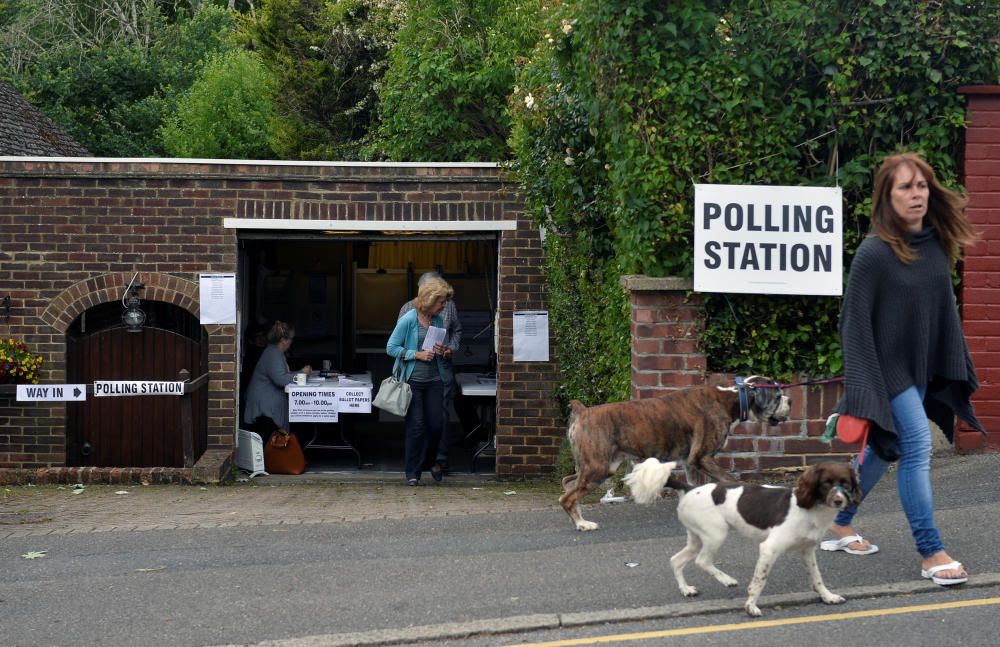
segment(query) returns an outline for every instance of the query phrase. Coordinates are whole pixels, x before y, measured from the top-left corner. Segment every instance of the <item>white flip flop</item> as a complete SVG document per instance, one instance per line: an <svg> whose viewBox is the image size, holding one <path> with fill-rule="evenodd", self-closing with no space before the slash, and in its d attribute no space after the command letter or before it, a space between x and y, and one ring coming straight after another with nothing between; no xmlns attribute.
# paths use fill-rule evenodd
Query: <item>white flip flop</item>
<svg viewBox="0 0 1000 647"><path fill-rule="evenodd" d="M826 540L820 543L821 550L833 552L838 551L843 551L849 554L856 555L868 555L876 553L880 550L877 545L870 543L867 549L861 550L849 548L849 545L853 543L859 543L864 541L863 537L859 535L851 535L838 539Z"/></svg>
<svg viewBox="0 0 1000 647"><path fill-rule="evenodd" d="M925 570L921 570L921 576L926 579L931 579L932 582L941 586L951 586L964 583L968 581L968 576L964 576L953 578L937 577L937 573L948 570L959 570L964 568L960 562L954 561L952 562L935 566Z"/></svg>

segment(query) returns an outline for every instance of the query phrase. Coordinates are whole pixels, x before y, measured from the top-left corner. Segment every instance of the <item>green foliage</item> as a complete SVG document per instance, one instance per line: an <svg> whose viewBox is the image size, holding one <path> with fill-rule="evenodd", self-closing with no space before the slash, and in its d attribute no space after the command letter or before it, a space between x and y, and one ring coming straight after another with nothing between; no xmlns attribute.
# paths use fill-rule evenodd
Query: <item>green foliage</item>
<svg viewBox="0 0 1000 647"><path fill-rule="evenodd" d="M268 142L268 128L273 116L271 77L268 71L254 54L239 49L212 58L205 66L201 75L178 101L177 109L160 130L165 147L172 156L223 159L269 159L273 154Z"/></svg>
<svg viewBox="0 0 1000 647"><path fill-rule="evenodd" d="M958 85L997 82L1000 63L994 35L1000 32L1000 5L994 2L893 3L846 0L820 4L798 0L733 0L722 2L631 0L580 0L545 3L545 36L520 70L511 102L515 169L530 212L547 232L550 307L556 323L557 353L566 381L566 395L594 402L625 395L629 381L627 348L628 312L621 298L613 298L621 274L692 276L693 184L709 183L841 186L845 202L845 252L851 253L867 230L872 172L883 154L902 148L922 151L946 181L954 183L965 113ZM708 321L702 344L712 370L774 374L838 374L842 369L836 326L840 304L835 298L706 294ZM622 347L608 345L620 334L626 340Z"/></svg>
<svg viewBox="0 0 1000 647"><path fill-rule="evenodd" d="M537 39L537 18L540 0L420 0L409 3L406 22L390 55L388 68L380 87L380 120L366 154L372 157L402 161L498 161L510 157L506 142L510 129L510 120L505 104L515 75L514 59L529 52Z"/></svg>
<svg viewBox="0 0 1000 647"><path fill-rule="evenodd" d="M196 14L172 23L156 12L144 14L143 31L149 37L137 40L110 40L93 44L76 43L42 52L34 63L13 79L14 85L25 97L62 126L95 156L162 156L165 152L156 131L173 109L177 96L191 84L199 72L202 59L211 52L221 52L230 47L226 39L234 24L232 15L225 9L207 5Z"/></svg>
<svg viewBox="0 0 1000 647"><path fill-rule="evenodd" d="M358 159L363 144L376 119L377 98L376 85L387 65L386 57L405 14L405 0L265 0L255 15L245 17L241 24L240 34L250 47L257 51L275 79L275 104L277 115L272 146L281 159Z"/></svg>

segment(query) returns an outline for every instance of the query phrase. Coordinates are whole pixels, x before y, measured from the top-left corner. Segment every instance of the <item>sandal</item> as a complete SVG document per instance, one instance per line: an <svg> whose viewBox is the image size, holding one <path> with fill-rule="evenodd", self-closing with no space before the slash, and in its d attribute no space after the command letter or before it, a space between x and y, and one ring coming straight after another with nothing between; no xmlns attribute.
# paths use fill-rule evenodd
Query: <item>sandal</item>
<svg viewBox="0 0 1000 647"><path fill-rule="evenodd" d="M854 534L842 538L823 541L820 545L821 550L834 552L837 551L843 551L849 554L856 555L869 555L879 552L878 546L869 542L867 549L853 549L848 546L853 543L862 543L865 541L863 536Z"/></svg>
<svg viewBox="0 0 1000 647"><path fill-rule="evenodd" d="M932 582L941 586L950 586L962 584L968 581L968 575L948 578L939 576L936 574L943 571L956 570L964 570L963 565L957 561L952 562L935 566L925 570L921 570L921 576L926 579L930 579Z"/></svg>

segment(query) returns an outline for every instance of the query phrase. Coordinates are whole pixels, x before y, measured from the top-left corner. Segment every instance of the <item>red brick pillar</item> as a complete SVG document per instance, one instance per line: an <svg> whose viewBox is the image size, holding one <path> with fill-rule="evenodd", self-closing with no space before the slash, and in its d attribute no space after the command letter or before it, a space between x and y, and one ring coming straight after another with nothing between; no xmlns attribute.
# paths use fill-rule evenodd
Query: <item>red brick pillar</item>
<svg viewBox="0 0 1000 647"><path fill-rule="evenodd" d="M969 194L967 213L983 238L967 251L963 269L962 314L966 336L981 385L973 400L978 417L988 432L986 439L962 424L956 432L956 449L965 451L981 449L1000 450L1000 86L972 86L958 89L967 96L967 112L968 124L965 141L964 164L964 184Z"/></svg>
<svg viewBox="0 0 1000 647"><path fill-rule="evenodd" d="M692 293L693 283L690 279L672 277L658 278L634 275L626 275L621 278L621 286L631 293L632 399L654 397L668 391L706 383L706 358L697 348L698 339L704 325L704 310L700 296Z"/></svg>

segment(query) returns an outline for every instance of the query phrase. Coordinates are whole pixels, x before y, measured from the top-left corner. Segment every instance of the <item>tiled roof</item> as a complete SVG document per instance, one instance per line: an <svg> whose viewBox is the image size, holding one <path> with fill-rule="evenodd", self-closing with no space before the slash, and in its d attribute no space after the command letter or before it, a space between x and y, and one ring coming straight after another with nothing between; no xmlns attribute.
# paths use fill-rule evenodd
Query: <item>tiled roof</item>
<svg viewBox="0 0 1000 647"><path fill-rule="evenodd" d="M62 130L59 126L21 96L7 83L0 81L0 156L44 156L77 157L91 156L87 150Z"/></svg>

